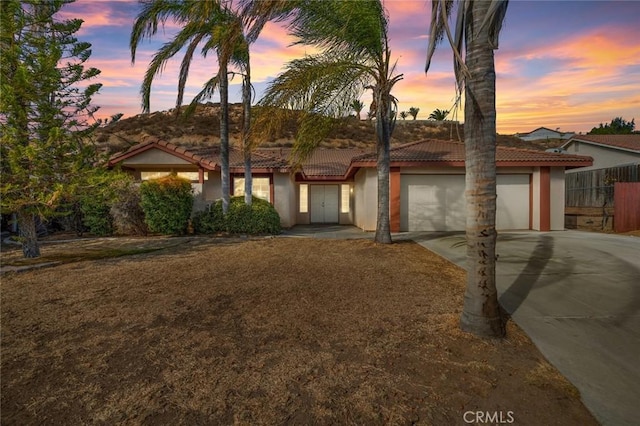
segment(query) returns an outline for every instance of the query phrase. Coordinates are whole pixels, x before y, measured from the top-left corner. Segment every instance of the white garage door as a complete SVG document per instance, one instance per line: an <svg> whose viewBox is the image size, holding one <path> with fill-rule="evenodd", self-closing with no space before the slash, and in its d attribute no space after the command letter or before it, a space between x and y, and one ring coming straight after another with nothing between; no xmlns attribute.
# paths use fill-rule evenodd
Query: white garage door
<svg viewBox="0 0 640 426"><path fill-rule="evenodd" d="M460 231L465 229L466 211L464 192L465 186L465 179L463 175L401 175L401 231ZM497 229L529 229L529 175L497 175Z"/></svg>
<svg viewBox="0 0 640 426"><path fill-rule="evenodd" d="M525 230L530 228L530 176L525 174L517 174L515 175L497 175L497 202L496 229L501 230Z"/></svg>

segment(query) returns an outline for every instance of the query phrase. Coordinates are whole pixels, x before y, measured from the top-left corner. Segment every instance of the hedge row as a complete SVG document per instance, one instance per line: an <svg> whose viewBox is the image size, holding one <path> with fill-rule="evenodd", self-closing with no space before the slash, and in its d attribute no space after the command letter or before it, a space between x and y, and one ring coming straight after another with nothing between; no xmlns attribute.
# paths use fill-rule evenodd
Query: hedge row
<svg viewBox="0 0 640 426"><path fill-rule="evenodd" d="M274 207L268 202L262 199L253 197L251 206L245 204L243 195L231 198L227 215L225 217L222 212L222 203L220 199L207 210L195 214L193 220L194 229L196 233L209 234L218 233L222 232L236 234L277 234L281 232L280 217Z"/></svg>
<svg viewBox="0 0 640 426"><path fill-rule="evenodd" d="M149 232L172 235L186 234L191 217L194 231L201 234L228 233L235 234L277 234L281 232L280 218L274 207L267 201L254 197L251 206L246 205L243 197L232 197L227 215L223 217L221 199L204 211L195 213L192 219L192 211L194 198L191 183L174 175L146 181L139 185L128 178L121 178L103 183L110 188L99 191L100 195L84 196L79 199L83 225L86 230L96 235L109 235L115 233L129 235L140 235Z"/></svg>

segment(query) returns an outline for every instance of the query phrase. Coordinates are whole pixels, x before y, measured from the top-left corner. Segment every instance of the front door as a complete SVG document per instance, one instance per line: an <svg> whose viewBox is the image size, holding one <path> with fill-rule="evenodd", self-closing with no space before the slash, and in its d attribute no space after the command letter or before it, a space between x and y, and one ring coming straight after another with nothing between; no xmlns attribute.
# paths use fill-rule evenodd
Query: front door
<svg viewBox="0 0 640 426"><path fill-rule="evenodd" d="M310 197L310 219L311 223L339 223L339 185L309 185Z"/></svg>

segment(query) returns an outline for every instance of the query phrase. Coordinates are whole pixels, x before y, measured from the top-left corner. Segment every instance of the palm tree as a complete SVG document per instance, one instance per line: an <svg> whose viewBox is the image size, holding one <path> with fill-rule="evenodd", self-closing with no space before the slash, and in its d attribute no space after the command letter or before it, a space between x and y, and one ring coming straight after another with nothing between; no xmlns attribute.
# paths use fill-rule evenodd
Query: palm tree
<svg viewBox="0 0 640 426"><path fill-rule="evenodd" d="M407 118L409 114L405 111L401 111L399 114L403 121Z"/></svg>
<svg viewBox="0 0 640 426"><path fill-rule="evenodd" d="M446 117L450 111L448 110L444 110L436 109L429 115L429 119L432 120L438 121L442 121L446 119Z"/></svg>
<svg viewBox="0 0 640 426"><path fill-rule="evenodd" d="M259 35L264 23L260 22L255 22L246 17L246 11L242 9L235 11L228 9L230 24L227 28L227 47L231 51L229 60L239 68L242 79L242 124L240 138L243 153L244 171L244 196L245 204L252 205L252 151L257 140L251 136L251 106L253 98L253 88L251 84L250 49L250 44L256 40ZM201 92L196 96L187 110L187 114L193 113L197 105L213 96L218 83L218 76L214 76L204 86ZM228 118L228 95L225 100L227 114ZM223 109L221 95L221 110ZM232 71L230 75L236 75ZM255 24L260 25L258 29Z"/></svg>
<svg viewBox="0 0 640 426"><path fill-rule="evenodd" d="M464 131L465 137L466 197L467 211L466 230L467 252L467 282L460 328L478 335L496 337L503 336L505 331L497 296L495 273L495 251L497 234L495 228L496 206L496 127L494 50L498 45L498 38L508 5L508 0L499 0L468 2L458 2L458 14L454 38L451 33L447 21L452 9L452 0L442 1L432 1L431 32L426 65L427 72L437 43L446 35L452 46L454 54L454 68L459 93L465 92L465 116ZM466 56L462 60L462 47Z"/></svg>
<svg viewBox="0 0 640 426"><path fill-rule="evenodd" d="M364 103L358 99L354 99L350 105L351 109L356 112L357 116L357 118L360 122L361 118L361 112L364 107Z"/></svg>
<svg viewBox="0 0 640 426"><path fill-rule="evenodd" d="M410 107L408 112L413 118L413 120L416 120L418 114L420 109L416 107Z"/></svg>
<svg viewBox="0 0 640 426"><path fill-rule="evenodd" d="M377 142L378 207L375 241L379 243L391 243L389 208L389 198L390 140L395 122L396 100L391 94L393 87L403 76L395 74L395 64L391 62L388 34L388 20L381 0L362 2L346 2L339 0L284 2L276 0L268 3L285 4L279 19L285 15L288 19L288 30L298 39L298 43L318 47L323 52L288 62L285 71L270 84L260 104L267 113L260 122L263 127L277 127L277 122L281 122L294 110L298 110L299 124L294 147L294 162L299 163L309 156L331 129L335 117L342 117L351 110L352 99L359 99L365 90L371 90L375 106L374 110Z"/></svg>
<svg viewBox="0 0 640 426"><path fill-rule="evenodd" d="M240 47L243 39L242 22L224 2L217 0L206 0L191 2L172 0L141 1L142 10L137 17L132 30L130 41L131 58L134 63L137 47L141 41L156 35L159 25L163 26L169 18L182 28L170 42L164 44L158 51L150 63L145 75L141 90L143 112L148 113L150 109L150 96L152 83L155 77L161 74L167 62L185 48L180 71L175 112L179 113L182 104L186 82L194 52L198 46L202 44L202 53L205 57L209 51L214 50L217 56L218 72L205 86L201 93L192 102L193 107L198 100L211 96L217 87L220 94L220 136L221 182L223 211L227 213L230 197L229 150L228 87L228 68L230 63L241 63L237 56L245 51Z"/></svg>

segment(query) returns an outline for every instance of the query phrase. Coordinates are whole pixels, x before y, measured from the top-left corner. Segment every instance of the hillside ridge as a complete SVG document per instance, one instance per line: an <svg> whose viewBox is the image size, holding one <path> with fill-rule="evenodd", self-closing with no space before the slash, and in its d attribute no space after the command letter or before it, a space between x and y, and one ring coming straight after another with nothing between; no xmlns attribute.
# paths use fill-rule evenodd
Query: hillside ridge
<svg viewBox="0 0 640 426"><path fill-rule="evenodd" d="M186 119L184 115L176 115L175 109L142 114L123 119L97 130L95 137L98 148L111 153L123 151L143 141L150 136L185 148L206 146L219 143L220 126L219 121L220 104L210 102L198 106L194 114ZM398 120L392 136L392 145L412 142L424 139L459 140L463 137L463 126L455 122L438 122L430 120ZM334 130L320 146L327 148L373 148L376 142L374 124L367 120L358 120L354 117L347 117L338 121ZM525 142L514 136L497 134L497 145L540 150L557 147L564 141L556 140L533 141ZM295 121L291 120L275 138L261 142L260 147L291 147L295 136ZM230 144L236 146L239 142L242 108L242 104L231 104L229 114Z"/></svg>

